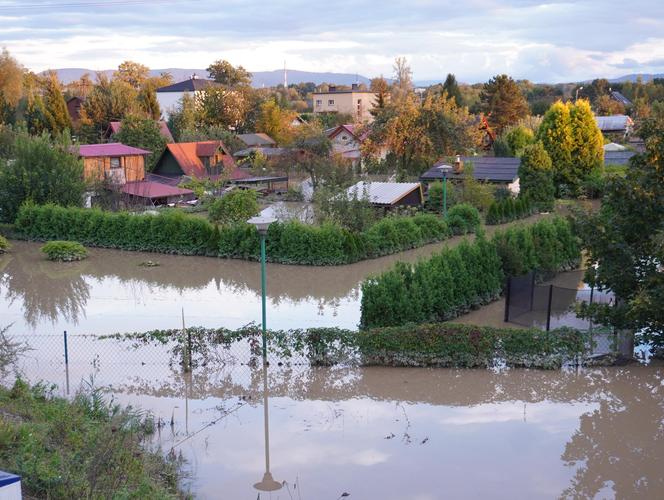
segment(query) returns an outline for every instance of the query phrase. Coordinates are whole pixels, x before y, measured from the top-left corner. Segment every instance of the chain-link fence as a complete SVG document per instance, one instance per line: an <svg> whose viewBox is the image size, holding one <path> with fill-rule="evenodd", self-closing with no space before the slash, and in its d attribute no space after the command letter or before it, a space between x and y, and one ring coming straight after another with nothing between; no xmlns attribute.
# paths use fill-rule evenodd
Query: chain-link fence
<svg viewBox="0 0 664 500"><path fill-rule="evenodd" d="M548 331L559 327L568 327L590 332L591 336L591 354L598 355L619 351L626 341L619 338L618 334L605 328L599 328L594 325L591 319L580 317L578 311L582 304L590 305L595 304L612 304L614 300L613 293L586 288L582 289L564 287L551 284L536 284L536 271L521 276L508 278L506 287L504 321L520 325L543 329Z"/></svg>

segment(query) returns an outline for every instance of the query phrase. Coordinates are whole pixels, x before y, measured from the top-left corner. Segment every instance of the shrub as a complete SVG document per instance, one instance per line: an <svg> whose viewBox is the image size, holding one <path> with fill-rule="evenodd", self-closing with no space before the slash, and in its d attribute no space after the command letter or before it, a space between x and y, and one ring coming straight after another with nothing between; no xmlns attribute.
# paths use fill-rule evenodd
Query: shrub
<svg viewBox="0 0 664 500"><path fill-rule="evenodd" d="M453 234L463 234L475 232L480 225L480 218L479 211L470 204L463 203L454 206L448 210L447 217L447 222Z"/></svg>
<svg viewBox="0 0 664 500"><path fill-rule="evenodd" d="M425 260L412 264L399 263L394 268L362 282L361 319L361 328L368 328L450 320L471 309L496 299L501 293L505 276L518 276L537 269L547 273L569 268L578 264L580 250L568 222L560 217L550 220L543 220L531 225L516 226L497 232L489 242L480 234L473 243L464 243L452 249L447 248Z"/></svg>
<svg viewBox="0 0 664 500"><path fill-rule="evenodd" d="M10 245L8 241L4 236L0 235L0 254L2 254L6 252L10 249Z"/></svg>
<svg viewBox="0 0 664 500"><path fill-rule="evenodd" d="M257 192L253 190L247 190L237 189L215 200L209 205L208 210L209 219L214 222L228 225L246 222L250 218L256 215L259 211L259 205L257 199Z"/></svg>
<svg viewBox="0 0 664 500"><path fill-rule="evenodd" d="M500 200L495 200L487 212L486 221L486 225L492 225L501 224L527 217L533 214L533 208L529 198L521 197L515 200L511 197Z"/></svg>
<svg viewBox="0 0 664 500"><path fill-rule="evenodd" d="M69 241L51 241L42 246L41 251L46 254L48 260L67 262L76 261L85 259L88 255L88 253L84 246L77 242Z"/></svg>
<svg viewBox="0 0 664 500"><path fill-rule="evenodd" d="M553 209L555 197L554 173L551 159L540 141L534 144L526 147L522 156L519 171L520 187L521 193L529 199L535 207L542 211L549 211Z"/></svg>

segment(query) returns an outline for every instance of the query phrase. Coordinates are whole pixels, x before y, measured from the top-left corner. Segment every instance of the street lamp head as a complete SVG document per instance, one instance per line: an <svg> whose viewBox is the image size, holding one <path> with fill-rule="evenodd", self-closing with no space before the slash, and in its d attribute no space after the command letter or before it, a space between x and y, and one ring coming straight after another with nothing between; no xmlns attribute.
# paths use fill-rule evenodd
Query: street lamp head
<svg viewBox="0 0 664 500"><path fill-rule="evenodd" d="M265 472L263 478L260 482L253 484L254 488L260 491L270 492L271 491L276 491L282 488L283 484L275 480L274 480L270 472Z"/></svg>
<svg viewBox="0 0 664 500"><path fill-rule="evenodd" d="M444 178L446 178L449 173L453 170L453 167L452 166L443 164L444 165L439 166L438 169L443 175Z"/></svg>
<svg viewBox="0 0 664 500"><path fill-rule="evenodd" d="M246 222L255 226L260 235L265 236L267 233L269 226L274 222L276 222L276 219L271 217L256 216L251 218Z"/></svg>

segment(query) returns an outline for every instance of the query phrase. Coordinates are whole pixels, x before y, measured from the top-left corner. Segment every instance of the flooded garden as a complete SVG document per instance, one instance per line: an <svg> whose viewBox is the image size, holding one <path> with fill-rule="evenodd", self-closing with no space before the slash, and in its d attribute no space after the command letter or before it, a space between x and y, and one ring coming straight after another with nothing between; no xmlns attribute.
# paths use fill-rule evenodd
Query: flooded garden
<svg viewBox="0 0 664 500"><path fill-rule="evenodd" d="M242 356L221 357L186 374L166 346L152 345L135 348L128 342L96 339L96 335L197 326L237 328L260 320L260 266L253 262L92 249L86 261L62 265L43 260L37 244L16 242L12 253L0 257L0 325L12 324L8 334L32 347L21 359L19 369L30 382L42 380L55 384L57 394L72 395L80 388L99 387L116 402L133 405L153 413L158 424L152 444L185 460L186 486L197 498L262 499L357 499L520 498L660 498L664 482L664 366L655 362L608 368L567 367L561 370L401 368L351 366L313 367L305 362L273 362L265 369ZM395 255L339 267L268 266L268 326L278 329L317 326L356 329L360 319L360 283L368 276L386 270L397 260L415 261L460 238ZM502 326L504 305L499 300L458 319L465 323ZM555 284L572 288L584 287L580 271L560 274ZM68 359L65 365L63 331L68 331Z"/></svg>

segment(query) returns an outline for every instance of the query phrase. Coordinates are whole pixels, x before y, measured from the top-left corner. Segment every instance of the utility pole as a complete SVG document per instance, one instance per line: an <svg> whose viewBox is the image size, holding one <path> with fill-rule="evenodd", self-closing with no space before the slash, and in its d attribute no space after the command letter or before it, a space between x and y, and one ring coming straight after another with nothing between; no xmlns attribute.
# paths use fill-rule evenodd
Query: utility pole
<svg viewBox="0 0 664 500"><path fill-rule="evenodd" d="M287 73L286 60L284 60L284 88L287 88L288 86L287 77Z"/></svg>

